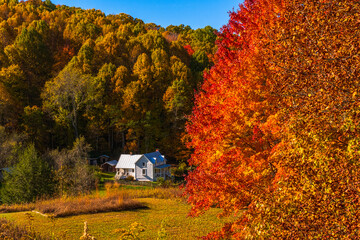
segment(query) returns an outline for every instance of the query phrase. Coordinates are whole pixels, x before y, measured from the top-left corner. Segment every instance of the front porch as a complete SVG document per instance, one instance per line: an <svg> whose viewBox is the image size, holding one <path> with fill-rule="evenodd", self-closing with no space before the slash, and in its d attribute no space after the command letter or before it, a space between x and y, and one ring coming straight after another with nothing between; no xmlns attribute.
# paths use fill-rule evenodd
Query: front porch
<svg viewBox="0 0 360 240"><path fill-rule="evenodd" d="M165 164L163 165L155 166L155 172L154 176L156 180L158 178L161 177L165 179L163 180L171 179L170 166L169 164Z"/></svg>
<svg viewBox="0 0 360 240"><path fill-rule="evenodd" d="M135 169L131 168L129 169L125 169L121 168L119 169L115 169L117 170L116 172L115 179L124 179L128 177L129 176L133 176L135 180Z"/></svg>

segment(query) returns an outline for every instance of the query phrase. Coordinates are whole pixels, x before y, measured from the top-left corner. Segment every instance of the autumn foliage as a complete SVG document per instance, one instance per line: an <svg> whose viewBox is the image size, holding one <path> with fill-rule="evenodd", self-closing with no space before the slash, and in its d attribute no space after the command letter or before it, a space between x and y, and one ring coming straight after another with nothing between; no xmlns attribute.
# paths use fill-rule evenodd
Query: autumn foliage
<svg viewBox="0 0 360 240"><path fill-rule="evenodd" d="M354 239L359 235L360 162L359 129L359 41L360 26L359 17L360 3L354 0L331 1L246 0L239 10L231 13L229 22L221 31L217 44L218 50L214 60L215 65L205 76L205 82L196 97L195 105L187 129L191 139L189 146L195 150L189 162L195 169L188 175L186 189L192 207L192 215L200 214L214 205L223 209L223 215L236 214L239 219L224 226L223 231L209 234L208 239L234 238L238 239L249 238L300 239L317 238Z"/></svg>
<svg viewBox="0 0 360 240"><path fill-rule="evenodd" d="M185 161L189 154L181 140L185 130L186 115L191 113L194 93L202 81L202 72L213 64L208 57L215 53L216 30L209 26L202 29L194 30L185 25L162 27L153 23L147 23L123 13L106 15L98 10L89 10L61 5L55 5L49 0L44 1L38 0L19 1L15 0L0 0L0 126L4 126L8 134L17 133L22 134L35 143L36 149L43 153L50 149L69 148L78 136L84 136L87 142L92 145L94 157L104 154L117 156L124 152L149 152L159 148L172 159ZM7 167L11 164L0 164L0 168Z"/></svg>

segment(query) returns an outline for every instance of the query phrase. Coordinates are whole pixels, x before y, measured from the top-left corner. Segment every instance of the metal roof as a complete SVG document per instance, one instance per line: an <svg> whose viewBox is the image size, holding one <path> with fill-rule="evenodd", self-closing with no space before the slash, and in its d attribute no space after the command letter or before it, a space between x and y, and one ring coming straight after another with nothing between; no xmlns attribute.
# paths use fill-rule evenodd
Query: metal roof
<svg viewBox="0 0 360 240"><path fill-rule="evenodd" d="M125 154L121 154L120 158L116 166L116 168L120 168L133 169L135 168L135 163L144 155L135 155Z"/></svg>
<svg viewBox="0 0 360 240"><path fill-rule="evenodd" d="M108 161L103 164L109 164L111 166L116 166L118 162L117 160L111 160L113 161Z"/></svg>
<svg viewBox="0 0 360 240"><path fill-rule="evenodd" d="M116 168L135 168L135 163L143 156L145 156L153 165L157 161L158 165L159 163L161 164L162 162L165 163L165 157L159 152L157 151L155 152L137 155L123 154L121 154L120 158L116 166Z"/></svg>
<svg viewBox="0 0 360 240"><path fill-rule="evenodd" d="M152 162L150 163L155 164L156 159L158 164L159 163L164 162L164 158L165 160L164 155L163 157L159 151L155 151L157 152L148 153L144 154L146 158L147 158Z"/></svg>
<svg viewBox="0 0 360 240"><path fill-rule="evenodd" d="M166 164L158 166L157 166L154 168L160 169L168 167L172 167L171 166L170 164Z"/></svg>

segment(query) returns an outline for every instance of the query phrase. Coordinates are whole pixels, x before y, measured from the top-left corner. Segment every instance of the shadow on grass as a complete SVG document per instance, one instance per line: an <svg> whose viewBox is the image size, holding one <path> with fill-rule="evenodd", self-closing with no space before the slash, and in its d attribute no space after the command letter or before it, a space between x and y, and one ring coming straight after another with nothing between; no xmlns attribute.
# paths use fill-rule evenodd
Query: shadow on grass
<svg viewBox="0 0 360 240"><path fill-rule="evenodd" d="M139 209L144 209L149 207L145 203L129 198L122 196L115 195L109 196L96 198L86 197L80 197L69 199L57 199L45 201L40 202L36 203L35 210L36 210L43 214L49 215L53 217L64 217L77 215L90 214L109 212L129 211Z"/></svg>
<svg viewBox="0 0 360 240"><path fill-rule="evenodd" d="M73 216L88 215L98 214L112 212L138 212L141 210L148 210L151 208L145 204L141 207L136 208L132 209L128 209L122 210L121 209L117 210L99 211L95 212L79 213L75 214L76 213L69 215L61 215L55 216L51 214L44 214L35 211L34 213L37 213L42 215L46 217L51 217L64 219L69 218Z"/></svg>

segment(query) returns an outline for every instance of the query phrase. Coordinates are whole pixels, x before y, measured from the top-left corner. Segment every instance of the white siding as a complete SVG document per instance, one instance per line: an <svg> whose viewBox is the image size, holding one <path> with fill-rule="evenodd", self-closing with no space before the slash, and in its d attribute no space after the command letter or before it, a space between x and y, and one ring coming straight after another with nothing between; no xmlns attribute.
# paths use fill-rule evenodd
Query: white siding
<svg viewBox="0 0 360 240"><path fill-rule="evenodd" d="M136 162L135 167L135 175L137 180L140 181L153 181L153 176L154 178L153 171L153 164L144 156L143 156ZM146 175L143 175L143 169L146 169Z"/></svg>
<svg viewBox="0 0 360 240"><path fill-rule="evenodd" d="M151 181L154 181L154 165L150 162L149 161L147 168L148 175L151 179Z"/></svg>

